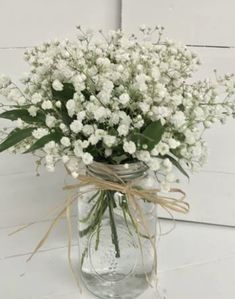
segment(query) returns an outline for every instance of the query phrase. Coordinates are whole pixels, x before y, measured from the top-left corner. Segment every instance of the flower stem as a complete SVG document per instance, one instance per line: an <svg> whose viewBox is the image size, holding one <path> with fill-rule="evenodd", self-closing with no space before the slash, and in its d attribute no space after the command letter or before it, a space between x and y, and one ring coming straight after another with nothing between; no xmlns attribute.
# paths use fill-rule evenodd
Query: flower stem
<svg viewBox="0 0 235 299"><path fill-rule="evenodd" d="M111 230L112 236L111 234L112 240L112 244L113 242L116 252L116 258L119 258L120 256L120 251L118 237L116 226L115 222L113 209L114 207L114 199L110 191L107 191L108 203L109 210L110 222Z"/></svg>

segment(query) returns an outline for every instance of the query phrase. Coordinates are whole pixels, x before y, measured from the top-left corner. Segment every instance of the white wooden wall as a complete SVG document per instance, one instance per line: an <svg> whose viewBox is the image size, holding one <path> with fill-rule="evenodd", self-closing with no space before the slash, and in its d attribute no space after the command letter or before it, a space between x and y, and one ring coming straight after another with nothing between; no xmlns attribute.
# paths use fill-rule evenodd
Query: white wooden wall
<svg viewBox="0 0 235 299"><path fill-rule="evenodd" d="M0 73L4 73L10 75L17 83L21 74L28 69L23 60L23 54L26 47L35 45L49 39L66 37L75 38L77 33L76 26L80 24L90 28L98 29L102 28L105 30L118 28L120 21L120 0L64 0L60 1L56 0L23 0L19 1L9 0L0 0ZM1 204L0 215L0 228L26 223L34 219L40 220L46 217L45 213L59 200L63 200L65 195L61 190L65 175L63 169L57 171L56 174L50 174L42 170L42 174L39 178L35 176L35 168L33 162L34 159L29 155L11 155L2 153L0 156L0 200Z"/></svg>
<svg viewBox="0 0 235 299"><path fill-rule="evenodd" d="M166 0L162 1L156 0L123 0L122 15L122 28L129 32L137 32L140 25L144 24L152 26L161 25L165 27L165 35L171 39L177 40L191 46L192 50L198 53L201 58L203 64L194 78L199 79L205 77L213 77L213 70L216 69L221 73L235 73L235 36L233 30L235 26L234 9L234 0L199 0L195 1L181 0L176 1L172 0ZM190 184L183 184L184 189L187 191L188 197L191 207L191 212L185 216L178 215L177 218L186 220L221 224L235 226L235 191L234 187L235 179L235 121L231 120L223 127L218 125L213 129L208 132L206 137L208 141L210 152L208 163L202 171L191 178Z"/></svg>
<svg viewBox="0 0 235 299"><path fill-rule="evenodd" d="M50 223L47 212L64 199L65 195L61 189L65 178L64 170L60 169L54 174L50 174L43 170L41 177L36 177L31 156L0 154L0 298L9 299L57 299L94 298L85 292L80 295L68 269L66 255L66 227L63 220L37 256L29 263L24 262ZM75 26L79 24L95 28L114 29L119 27L121 18L120 14L121 10L120 0L0 0L0 73L8 74L17 81L21 73L27 70L22 57L25 48L37 44L46 39L54 38L71 37L76 33ZM234 255L233 250L234 246L233 229L224 230L220 227L210 227L180 224L173 234L161 240L160 265L160 285L168 289L169 299L202 298L233 298L234 290ZM233 24L233 0L217 0L195 1L123 0L123 28L134 32L140 23L161 24L167 28L166 33L171 37L189 44L221 46L234 46ZM233 188L235 180L235 160L234 149L235 145L234 122L212 131L207 135L211 148L211 154L207 168L192 179L190 185L185 185L192 208L190 215L186 219L190 220L235 225L235 192ZM232 48L208 48L200 47L196 49L205 63L197 77L208 75L208 69L218 68L221 72L235 70L235 54ZM17 226L37 220L37 223L31 228L10 238L8 234ZM155 298L150 292L140 298ZM195 289L194 281L204 287ZM74 255L77 256L77 249L74 245ZM193 271L193 263L199 271ZM211 267L210 261L217 261Z"/></svg>
<svg viewBox="0 0 235 299"><path fill-rule="evenodd" d="M17 82L18 77L28 69L22 58L25 48L55 37L61 38L66 36L71 37L76 34L75 25L80 24L94 28L102 28L107 29L118 28L120 24L120 2L116 0L89 1L83 0L58 1L54 0L46 1L24 0L17 2L10 0L0 0L0 73L7 73ZM122 12L122 27L128 31L136 31L139 25L143 23L152 25L163 24L166 28L166 35L191 45L210 45L214 47L198 47L194 48L200 55L204 63L196 77L209 76L209 70L216 68L222 72L235 72L235 51L233 47L235 38L232 29L235 22L232 17L233 5L233 0L219 1L206 0L206 5L202 0L195 2L180 0L177 4L173 1L160 1L148 0L144 1L124 0ZM185 186L191 206L191 213L183 219L224 224L229 225L235 225L235 192L232 187L234 182L235 164L234 150L235 146L234 122L230 121L226 126L217 128L207 133L211 152L207 166L202 173L193 177L189 186ZM43 220L45 211L58 199L63 200L64 195L59 188L64 179L63 170L58 170L56 174L49 174L44 171L40 177L35 177L33 158L29 156L1 154L0 159L0 182L1 192L0 227L16 225L30 221L36 217ZM225 46L230 48L219 48L215 46Z"/></svg>
<svg viewBox="0 0 235 299"><path fill-rule="evenodd" d="M55 173L51 174L42 169L40 178L35 176L34 157L27 155L11 155L3 153L0 157L0 282L0 298L17 299L62 298L66 292L65 298L69 296L80 297L79 293L67 266L66 253L66 226L64 221L52 235L50 239L43 249L45 256L43 263L36 258L34 262L26 264L26 257L32 250L48 226L50 217L49 212L65 199L66 195L61 189L66 178L64 169L58 169ZM27 71L27 66L23 60L23 54L25 49L50 39L67 37L72 38L77 34L76 25L80 24L90 28L99 29L117 29L120 25L120 0L23 0L19 1L9 0L0 0L0 73L7 74L13 78L16 83L23 72ZM7 234L20 225L29 223L33 221L38 222L33 227L10 238ZM55 277L56 273L61 273L61 277ZM6 122L1 121L1 126ZM77 255L77 248L74 253Z"/></svg>

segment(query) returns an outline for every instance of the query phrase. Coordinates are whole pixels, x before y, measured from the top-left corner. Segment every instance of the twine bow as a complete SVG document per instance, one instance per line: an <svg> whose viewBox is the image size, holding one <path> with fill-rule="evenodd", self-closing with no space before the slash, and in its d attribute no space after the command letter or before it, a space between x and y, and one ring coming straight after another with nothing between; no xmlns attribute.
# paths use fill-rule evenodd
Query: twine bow
<svg viewBox="0 0 235 299"><path fill-rule="evenodd" d="M71 245L72 235L71 212L71 206L76 200L81 199L83 194L91 192L91 189L85 190L81 187L93 186L94 190L113 191L119 192L125 195L129 203L135 211L138 218L139 218L147 236L151 243L154 250L154 264L155 274L157 269L155 240L150 234L145 216L142 211L138 201L142 199L160 206L171 214L170 210L181 213L187 213L189 210L189 204L184 201L186 196L185 192L177 188L173 188L168 192L171 194L177 194L181 196L178 198L171 196L167 196L161 195L159 189L141 189L133 184L135 182L125 182L116 175L114 176L118 178L118 182L103 179L99 177L88 175L79 175L78 178L79 183L65 186L62 190L72 191L65 202L60 207L55 218L52 221L48 229L41 240L39 242L30 256L27 261L31 260L33 257L43 245L48 238L51 232L63 216L66 216L68 228L68 260L70 268L75 278L79 288L81 289L76 272L73 267L71 259ZM142 248L141 240L137 222L133 219L136 226L138 241L141 252L142 261L144 264L144 258ZM34 224L35 223L31 223L11 233L11 235L16 233ZM148 277L146 276L147 281L149 281ZM74 190L79 190L75 192Z"/></svg>

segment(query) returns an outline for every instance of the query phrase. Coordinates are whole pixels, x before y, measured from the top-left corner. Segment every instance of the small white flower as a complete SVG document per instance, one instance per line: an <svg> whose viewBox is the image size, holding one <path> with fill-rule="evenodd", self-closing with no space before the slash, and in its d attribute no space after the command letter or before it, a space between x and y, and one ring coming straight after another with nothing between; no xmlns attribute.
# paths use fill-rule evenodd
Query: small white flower
<svg viewBox="0 0 235 299"><path fill-rule="evenodd" d="M55 166L52 164L46 164L46 168L48 171L49 172L54 172L55 170Z"/></svg>
<svg viewBox="0 0 235 299"><path fill-rule="evenodd" d="M1 76L0 74L0 89L8 87L11 83L11 79L8 77L2 74Z"/></svg>
<svg viewBox="0 0 235 299"><path fill-rule="evenodd" d="M83 127L83 124L78 120L74 120L70 125L70 129L75 133L77 133L81 131Z"/></svg>
<svg viewBox="0 0 235 299"><path fill-rule="evenodd" d="M168 140L168 144L171 149L173 149L177 148L180 144L181 143L173 138L171 138Z"/></svg>
<svg viewBox="0 0 235 299"><path fill-rule="evenodd" d="M163 163L162 163L166 173L170 173L172 171L173 165L171 161L167 158L163 160Z"/></svg>
<svg viewBox="0 0 235 299"><path fill-rule="evenodd" d="M53 164L54 160L52 155L48 154L45 156L45 160L47 164Z"/></svg>
<svg viewBox="0 0 235 299"><path fill-rule="evenodd" d="M137 152L137 158L141 161L146 162L146 163L150 161L151 157L149 152L145 150L141 150Z"/></svg>
<svg viewBox="0 0 235 299"><path fill-rule="evenodd" d="M30 106L30 108L28 108L28 110L29 114L33 117L36 117L38 109L38 108L34 106Z"/></svg>
<svg viewBox="0 0 235 299"><path fill-rule="evenodd" d="M105 156L108 157L112 155L112 149L108 148L106 148L105 151Z"/></svg>
<svg viewBox="0 0 235 299"><path fill-rule="evenodd" d="M32 103L36 105L37 104L41 102L42 100L42 95L39 93L35 93L34 95L33 93L32 100L31 99Z"/></svg>
<svg viewBox="0 0 235 299"><path fill-rule="evenodd" d="M77 119L81 121L81 123L83 119L84 120L86 116L86 112L84 111L79 111L77 114Z"/></svg>
<svg viewBox="0 0 235 299"><path fill-rule="evenodd" d="M89 141L85 140L83 141L82 141L81 145L83 149L87 148L89 145Z"/></svg>
<svg viewBox="0 0 235 299"><path fill-rule="evenodd" d="M46 115L46 125L50 128L54 127L56 123L56 118L55 117L50 115Z"/></svg>
<svg viewBox="0 0 235 299"><path fill-rule="evenodd" d="M88 154L87 152L83 154L82 156L82 160L86 166L87 165L88 165L92 163L93 161L93 157L89 152Z"/></svg>
<svg viewBox="0 0 235 299"><path fill-rule="evenodd" d="M52 102L49 100L45 100L45 102L44 100L41 106L43 108L41 109L48 110L53 108Z"/></svg>
<svg viewBox="0 0 235 299"><path fill-rule="evenodd" d="M63 146L68 147L71 145L70 139L69 138L64 136L65 137L62 137L60 141Z"/></svg>
<svg viewBox="0 0 235 299"><path fill-rule="evenodd" d="M132 141L124 141L123 147L124 151L130 154L132 154L136 152L136 146L134 142Z"/></svg>
<svg viewBox="0 0 235 299"><path fill-rule="evenodd" d="M163 156L169 153L169 148L168 144L167 144L164 142L159 142L157 146L157 149L159 153Z"/></svg>
<svg viewBox="0 0 235 299"><path fill-rule="evenodd" d="M62 122L59 126L59 127L64 133L68 131L68 130L67 126L63 123Z"/></svg>
<svg viewBox="0 0 235 299"><path fill-rule="evenodd" d="M184 113L181 111L177 111L171 118L171 123L177 128L178 128L185 124L186 121Z"/></svg>
<svg viewBox="0 0 235 299"><path fill-rule="evenodd" d="M88 140L89 141L91 145L93 145L97 144L100 140L101 138L98 136L94 134L90 135L90 136Z"/></svg>
<svg viewBox="0 0 235 299"><path fill-rule="evenodd" d="M102 106L100 107L95 111L93 112L94 114L94 118L98 121L107 117L110 115L110 110Z"/></svg>
<svg viewBox="0 0 235 299"><path fill-rule="evenodd" d="M119 125L119 126L117 130L119 134L119 136L126 136L127 135L129 131L129 127L127 125L123 124Z"/></svg>
<svg viewBox="0 0 235 299"><path fill-rule="evenodd" d="M24 124L25 123L21 120L23 119L18 118L16 122L16 126L19 128L23 128Z"/></svg>
<svg viewBox="0 0 235 299"><path fill-rule="evenodd" d="M109 67L110 65L110 60L108 58L104 58L100 57L96 60L96 64L103 67Z"/></svg>
<svg viewBox="0 0 235 299"><path fill-rule="evenodd" d="M75 113L76 104L74 100L72 99L71 99L67 101L66 106L66 107L68 111L69 116L72 117Z"/></svg>
<svg viewBox="0 0 235 299"><path fill-rule="evenodd" d="M79 175L79 173L75 171L74 170L71 174L74 179L77 179Z"/></svg>
<svg viewBox="0 0 235 299"><path fill-rule="evenodd" d="M158 145L156 145L151 151L151 155L156 156L160 155L159 154Z"/></svg>
<svg viewBox="0 0 235 299"><path fill-rule="evenodd" d="M129 102L130 98L128 94L126 93L122 93L124 94L121 94L119 98L119 102L123 105L125 105Z"/></svg>
<svg viewBox="0 0 235 299"><path fill-rule="evenodd" d="M49 130L44 128L37 128L39 129L35 129L32 133L32 134L34 138L39 139L49 134Z"/></svg>
<svg viewBox="0 0 235 299"><path fill-rule="evenodd" d="M140 108L143 113L146 114L148 111L149 113L150 107L150 105L144 102L140 102L139 105Z"/></svg>
<svg viewBox="0 0 235 299"><path fill-rule="evenodd" d="M81 158L83 154L83 150L81 144L77 142L76 142L74 146L74 152L75 156Z"/></svg>
<svg viewBox="0 0 235 299"><path fill-rule="evenodd" d="M56 101L56 102L55 104L57 108L61 108L61 102L60 101Z"/></svg>
<svg viewBox="0 0 235 299"><path fill-rule="evenodd" d="M191 131L188 129L187 129L184 134L185 134L185 138L186 136L185 140L187 144L191 145L195 143L196 141L195 134Z"/></svg>
<svg viewBox="0 0 235 299"><path fill-rule="evenodd" d="M57 79L53 81L52 86L54 90L58 91L62 91L64 86L63 85L63 84Z"/></svg>
<svg viewBox="0 0 235 299"><path fill-rule="evenodd" d="M63 163L65 164L70 160L69 156L65 155L63 155L62 158Z"/></svg>
<svg viewBox="0 0 235 299"><path fill-rule="evenodd" d="M49 154L50 153L55 151L57 145L56 145L55 141L51 141L49 142L45 145L43 149L44 149L45 152Z"/></svg>
<svg viewBox="0 0 235 299"><path fill-rule="evenodd" d="M84 125L82 129L82 132L85 134L83 135L90 136L94 131L94 127L91 125Z"/></svg>
<svg viewBox="0 0 235 299"><path fill-rule="evenodd" d="M115 143L116 141L116 137L111 135L105 135L103 138L103 140L104 144L108 147L112 147Z"/></svg>
<svg viewBox="0 0 235 299"><path fill-rule="evenodd" d="M158 171L160 168L160 163L158 158L151 158L148 164L151 170L156 171Z"/></svg>

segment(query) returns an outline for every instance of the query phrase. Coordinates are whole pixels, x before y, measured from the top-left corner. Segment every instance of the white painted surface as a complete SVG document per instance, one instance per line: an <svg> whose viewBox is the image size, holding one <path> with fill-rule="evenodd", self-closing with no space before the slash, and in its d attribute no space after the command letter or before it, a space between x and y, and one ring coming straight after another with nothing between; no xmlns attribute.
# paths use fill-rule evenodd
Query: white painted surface
<svg viewBox="0 0 235 299"><path fill-rule="evenodd" d="M175 230L170 234L161 238L158 244L159 274L159 280L158 289L165 299L206 299L210 298L217 299L233 299L235 292L235 280L234 276L235 258L235 248L234 229L230 228L177 222ZM7 236L9 229L1 230L0 241L6 249L1 250L0 261L0 290L1 298L12 299L58 299L77 298L86 299L95 298L84 290L82 296L79 292L67 265L67 253L64 222L61 224L57 231L53 233L47 244L33 259L29 264L25 262L33 248L33 244L45 229L48 223L42 223L11 238ZM138 298L142 299L152 299L156 298L154 291L150 289ZM167 221L162 221L162 231L166 231L173 224ZM76 265L77 247L73 246L74 265Z"/></svg>
<svg viewBox="0 0 235 299"><path fill-rule="evenodd" d="M195 1L179 0L166 0L162 1L158 0L123 0L123 26L130 32L135 32L140 25L144 24L152 26L161 25L165 27L167 35L174 39L179 40L185 43L193 45L233 46L235 46L235 39L233 31L234 25L234 0L199 0Z"/></svg>
<svg viewBox="0 0 235 299"><path fill-rule="evenodd" d="M51 1L43 0L23 0L19 1L9 0L0 0L0 47L20 47L31 46L49 39L69 37L70 38L74 38L76 33L76 25L82 25L93 28L102 28L105 30L112 28L116 28L119 24L120 17L119 12L120 0L71 0L67 1L49 0Z"/></svg>
<svg viewBox="0 0 235 299"><path fill-rule="evenodd" d="M162 25L166 28L165 35L170 38L191 45L206 45L210 47L191 47L191 49L199 55L202 61L202 65L191 81L206 78L214 78L213 70L217 69L220 74L235 72L235 48L219 48L213 46L234 46L234 36L231 29L235 24L235 20L232 15L232 11L234 11L235 5L233 0L219 1L193 1L181 0L177 1L169 0L163 1L147 0L145 1L123 0L122 15L122 29L129 32L138 32L138 27L142 24L153 26L158 24ZM182 187L186 190L191 207L191 212L187 215L176 215L176 219L181 219L195 221L199 221L235 226L235 191L233 187L235 180L235 137L234 133L235 125L235 120L231 120L224 126L217 124L205 134L209 149L208 163L200 174L194 174L191 179L190 184L183 184ZM160 216L166 216L166 214L160 211Z"/></svg>
<svg viewBox="0 0 235 299"><path fill-rule="evenodd" d="M59 169L55 174L49 174L43 171L41 177L35 177L33 157L3 154L0 157L0 279L0 298L9 299L89 299L94 298L85 291L81 296L67 265L66 233L65 220L60 223L38 255L29 263L24 262L49 224L47 220L52 217L47 213L64 200L65 196L61 189L65 176L63 169ZM235 233L233 228L229 228L186 223L177 223L176 231L162 238L159 245L159 289L166 299L234 299L235 289L234 273L235 263ZM16 80L27 68L21 58L24 50L18 47L27 47L54 37L74 36L76 32L74 25L81 24L96 28L117 28L120 20L120 0L114 0L28 1L0 0L0 73L7 73ZM233 1L213 1L214 11L210 13L212 1L187 2L182 0L177 2L177 19L166 17L167 8L170 2L168 0L160 2L123 0L125 11L123 15L123 23L125 27L141 24L142 17L151 20L153 13L158 23L163 23L168 29L169 35L183 41L204 44L234 45L234 36L231 30L225 31L231 21ZM184 219L235 225L234 196L233 186L235 169L233 123L227 125L207 135L211 146L211 156L205 172L194 177L190 185L185 187L188 192L192 212ZM205 64L198 76L208 76L208 69L217 67L221 71L234 71L234 49L221 49L195 48L201 55ZM28 223L37 220L36 224L25 231L11 237L7 234L21 224ZM156 299L151 289L139 299ZM156 3L161 9L150 11L152 6L145 3ZM179 18L185 19L187 26L182 27ZM73 246L73 255L76 261L77 247ZM200 28L195 28L195 19L201 24ZM142 7L141 15L136 11L135 7ZM184 7L186 17L178 12ZM167 229L166 224L171 225L165 220L163 230ZM220 16L223 21L215 22ZM193 13L189 14L189 4ZM76 245L76 238L72 243ZM207 28L206 33L202 29Z"/></svg>

